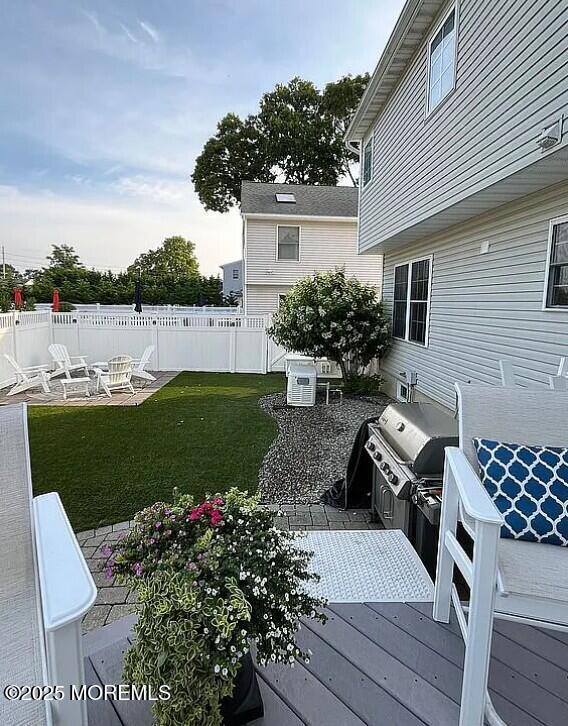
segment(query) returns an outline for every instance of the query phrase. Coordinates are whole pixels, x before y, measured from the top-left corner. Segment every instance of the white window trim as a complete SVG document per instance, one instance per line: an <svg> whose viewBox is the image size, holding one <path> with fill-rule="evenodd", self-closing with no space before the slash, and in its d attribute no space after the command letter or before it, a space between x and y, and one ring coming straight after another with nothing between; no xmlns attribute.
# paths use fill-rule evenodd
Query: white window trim
<svg viewBox="0 0 568 726"><path fill-rule="evenodd" d="M301 262L301 250L302 230L301 225L297 224L276 224L275 249L275 261L281 263L297 264ZM279 233L279 227L298 227L298 260L280 259L278 255L279 247L278 243Z"/></svg>
<svg viewBox="0 0 568 726"><path fill-rule="evenodd" d="M459 14L459 2L457 2L448 9L430 36L427 46L426 69L427 74L426 93L426 108L425 117L428 118L438 110L451 96L455 90L456 86L458 46ZM454 49L454 57L452 85L450 89L442 99L432 108L430 108L430 71L431 47L434 39L452 12L455 12L454 21L455 38Z"/></svg>
<svg viewBox="0 0 568 726"><path fill-rule="evenodd" d="M361 164L361 188L365 188L372 182L373 178L373 153L374 149L373 136L372 132L371 135L363 145L362 151ZM370 145L370 174L369 178L365 183L364 179L365 157L365 152L368 145Z"/></svg>
<svg viewBox="0 0 568 726"><path fill-rule="evenodd" d="M568 306L548 306L548 290L550 278L550 273L553 238L553 232L555 225L568 223L568 215L564 215L550 220L549 225L548 239L545 266L545 275L542 308L543 311L560 313L566 313L568 310Z"/></svg>
<svg viewBox="0 0 568 726"><path fill-rule="evenodd" d="M396 274L396 268L408 266L407 298L405 336L404 338L392 335L394 339L424 348L429 347L430 316L431 308L432 275L433 269L433 254L412 259L395 265L393 269L393 321L394 319L394 281ZM410 330L411 274L413 263L429 260L428 291L426 301L427 305L425 327L425 339L424 344L418 341L410 340L409 336Z"/></svg>

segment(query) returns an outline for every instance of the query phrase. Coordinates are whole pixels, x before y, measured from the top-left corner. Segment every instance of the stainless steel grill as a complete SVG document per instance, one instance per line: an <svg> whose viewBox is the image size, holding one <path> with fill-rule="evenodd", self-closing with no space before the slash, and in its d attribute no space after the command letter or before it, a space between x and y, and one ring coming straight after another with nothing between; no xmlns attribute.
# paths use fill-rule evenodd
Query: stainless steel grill
<svg viewBox="0 0 568 726"><path fill-rule="evenodd" d="M417 502L416 493L422 488L431 490L442 485L445 446L458 445L458 433L456 420L433 404L413 402L394 404L387 407L377 422L369 425L369 438L365 447L375 463L373 481L372 504L373 511L387 528L401 528L410 538L413 524L411 497ZM439 500L430 496L421 498L421 512L423 506L439 506Z"/></svg>

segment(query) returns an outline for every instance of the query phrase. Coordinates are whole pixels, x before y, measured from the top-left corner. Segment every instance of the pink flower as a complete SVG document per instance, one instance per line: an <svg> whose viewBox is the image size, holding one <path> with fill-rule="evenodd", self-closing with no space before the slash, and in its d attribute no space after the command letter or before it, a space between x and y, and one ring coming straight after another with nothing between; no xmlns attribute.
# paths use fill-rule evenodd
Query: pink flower
<svg viewBox="0 0 568 726"><path fill-rule="evenodd" d="M105 544L101 549L101 554L105 556L105 557L109 557L112 553L112 549L109 544Z"/></svg>
<svg viewBox="0 0 568 726"><path fill-rule="evenodd" d="M222 513L217 510L214 510L211 514L211 519L210 517L211 524L212 526L216 526L222 523L223 519Z"/></svg>
<svg viewBox="0 0 568 726"><path fill-rule="evenodd" d="M133 570L135 575L139 578L142 574L143 570L143 566L140 562L136 562L133 566Z"/></svg>

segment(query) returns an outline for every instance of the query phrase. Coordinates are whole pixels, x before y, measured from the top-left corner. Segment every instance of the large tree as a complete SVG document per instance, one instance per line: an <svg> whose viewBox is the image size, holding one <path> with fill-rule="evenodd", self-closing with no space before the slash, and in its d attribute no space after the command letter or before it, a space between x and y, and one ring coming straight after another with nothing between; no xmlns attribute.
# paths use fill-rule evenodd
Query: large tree
<svg viewBox="0 0 568 726"><path fill-rule="evenodd" d="M219 122L216 134L208 140L197 160L191 177L202 204L209 210L224 212L240 202L240 189L242 180L265 182L278 181L303 184L326 184L335 185L342 176L349 175L354 183L349 166L355 159L354 154L345 147L343 139L348 122L362 95L368 81L368 74L354 76L346 76L320 90L313 83L296 77L287 84L279 84L261 98L258 113L247 117L244 121L236 114L230 113Z"/></svg>
<svg viewBox="0 0 568 726"><path fill-rule="evenodd" d="M156 250L151 250L140 255L128 269L130 275L140 275L142 279L161 281L165 284L199 277L199 265L195 253L195 247L194 243L180 236L175 236L166 239Z"/></svg>

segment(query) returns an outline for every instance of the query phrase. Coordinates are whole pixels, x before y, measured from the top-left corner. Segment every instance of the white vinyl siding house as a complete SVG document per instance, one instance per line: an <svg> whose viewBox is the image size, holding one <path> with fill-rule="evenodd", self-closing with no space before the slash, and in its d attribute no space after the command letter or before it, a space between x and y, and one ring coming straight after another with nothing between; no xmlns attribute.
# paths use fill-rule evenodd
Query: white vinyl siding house
<svg viewBox="0 0 568 726"><path fill-rule="evenodd" d="M296 185L248 184L242 188L251 190L248 198L245 192L242 207L244 231L244 303L246 314L263 315L275 312L278 308L280 298L301 278L312 275L317 271L332 270L339 267L344 268L347 275L356 277L363 282L376 286L379 294L382 277L382 257L376 256L366 259L357 254L357 219L356 214L357 190L352 188L329 188L340 197L350 196L350 214L346 215L347 210L336 206L333 199L328 200L326 190L319 192L317 187L300 187ZM275 197L276 192L287 189L295 189L299 208L290 203L283 204L276 213L267 199ZM302 195L311 194L311 189L322 195L316 204L308 200L311 210L302 205ZM250 194L256 194L258 199L250 199ZM264 208L268 211L249 211Z"/></svg>
<svg viewBox="0 0 568 726"><path fill-rule="evenodd" d="M499 359L511 360L520 385L548 386L548 376L556 374L561 356L568 356L568 75L566 71L568 4L553 1L493 3L486 0L437 1L408 0L346 135L350 142L372 143L373 183L361 188L358 245L364 260L381 253L384 260L383 299L393 327L393 345L381 363L389 394L396 395L408 370L418 372L417 398L432 400L454 410L454 382L500 383ZM549 146L538 143L544 128L557 127L559 141Z"/></svg>

